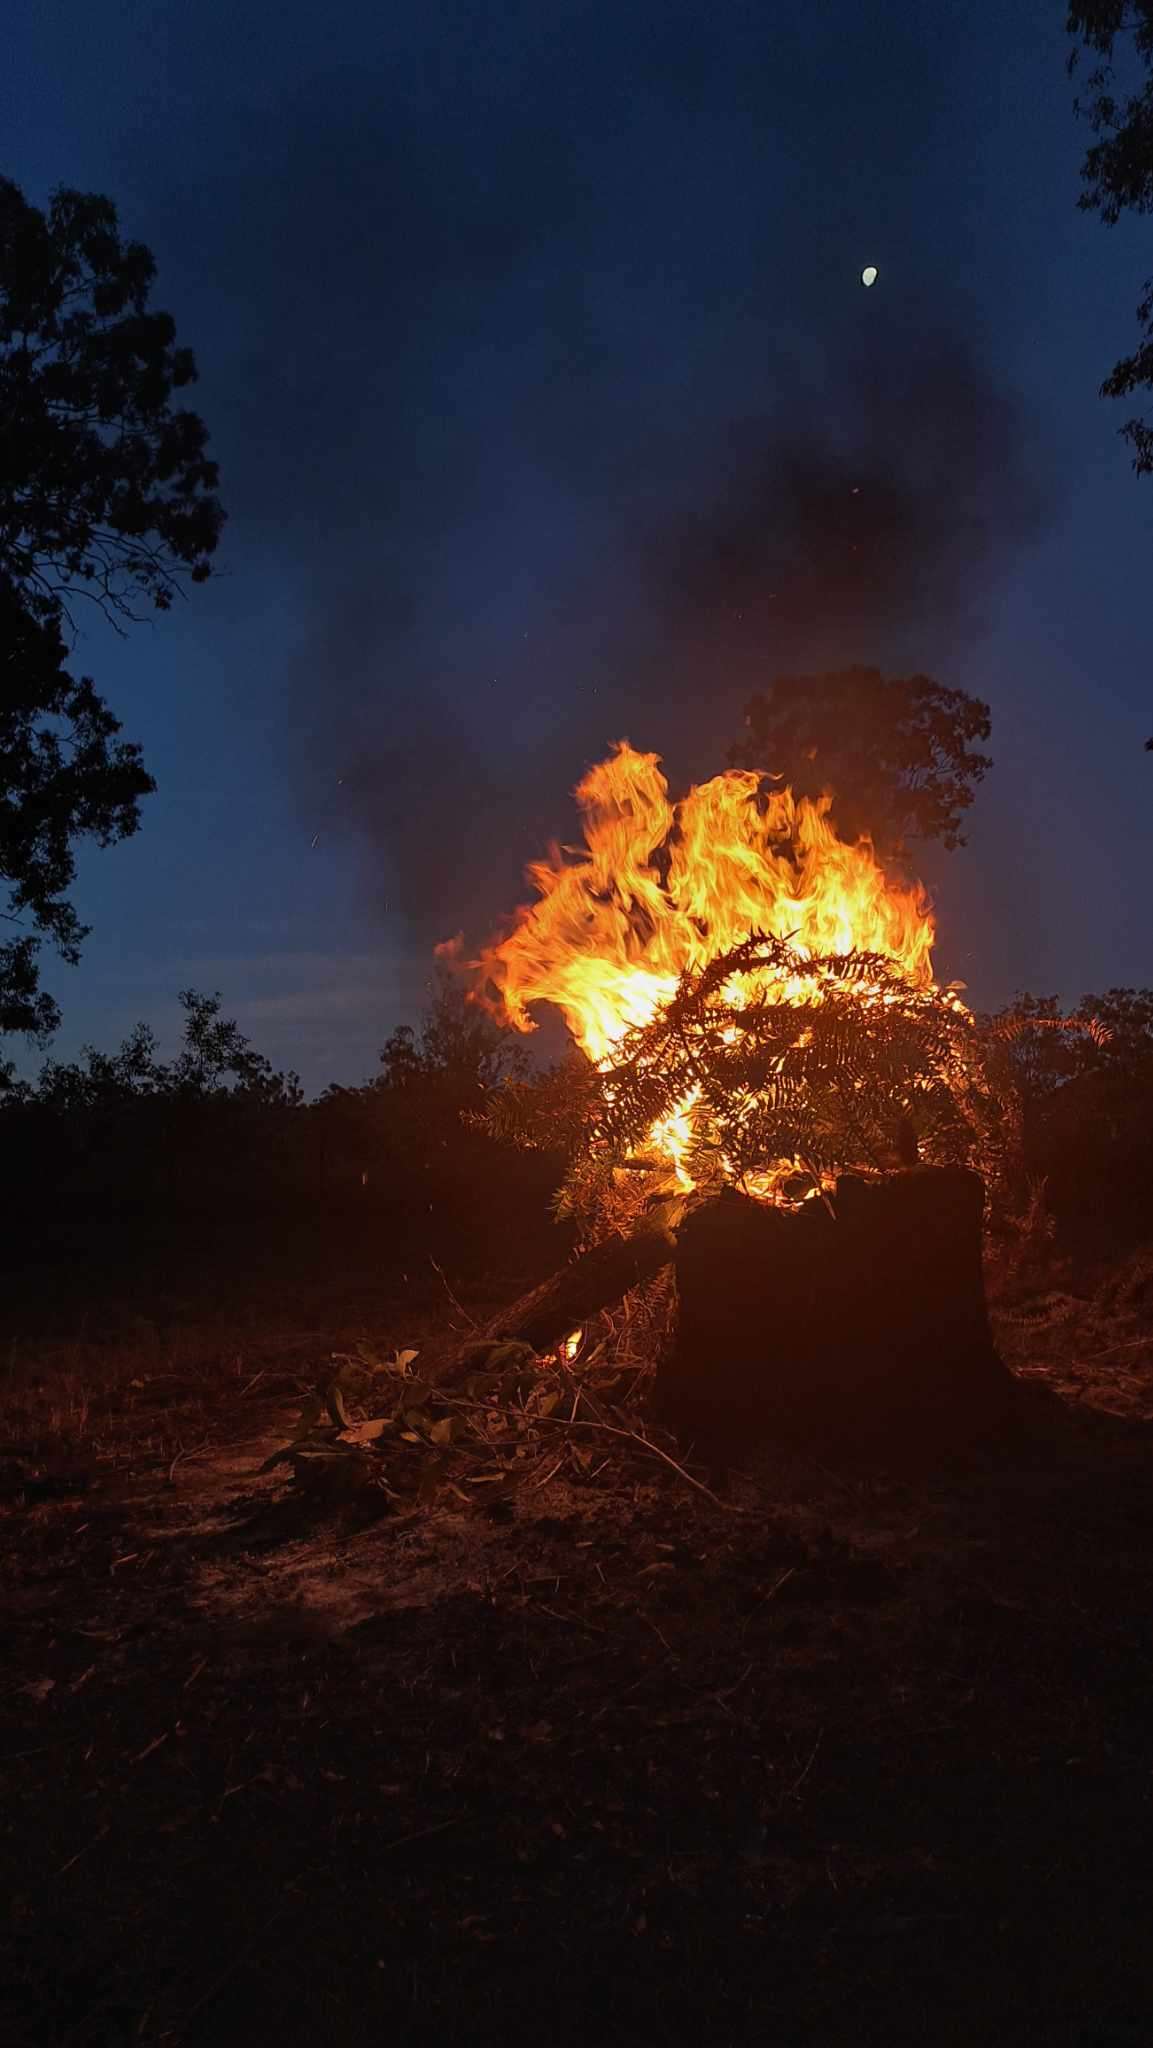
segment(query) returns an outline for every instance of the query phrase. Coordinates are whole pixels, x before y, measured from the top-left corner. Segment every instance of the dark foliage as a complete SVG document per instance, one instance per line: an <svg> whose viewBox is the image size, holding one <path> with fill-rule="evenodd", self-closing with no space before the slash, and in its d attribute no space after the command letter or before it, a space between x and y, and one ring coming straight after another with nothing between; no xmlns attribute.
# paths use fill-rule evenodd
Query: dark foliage
<svg viewBox="0 0 1153 2048"><path fill-rule="evenodd" d="M114 1053L87 1047L74 1062L46 1061L35 1083L19 1082L10 1070L0 1093L0 1262L12 1270L122 1259L128 1245L186 1272L219 1255L283 1259L293 1243L314 1263L327 1243L334 1261L356 1251L378 1265L383 1254L432 1279L431 1261L506 1272L515 1287L562 1261L567 1245L550 1220L550 1201L565 1164L544 1130L533 1152L487 1130L484 1108L499 1097L509 1043L448 984L439 990L421 1032L394 1034L382 1056L382 1074L361 1088L334 1088L318 1101L305 1103L296 1075L278 1072L221 1010L221 998L184 992L184 1040L174 1060L160 1060L152 1030L141 1024Z"/></svg>
<svg viewBox="0 0 1153 2048"><path fill-rule="evenodd" d="M1107 225L1114 225L1126 211L1145 215L1153 210L1153 0L1079 0L1068 9L1067 28L1078 44L1069 62L1073 70L1082 49L1097 60L1086 78L1087 93L1075 104L1097 138L1083 158L1081 209L1098 212ZM1153 388L1153 280L1146 284L1136 311L1142 339L1135 351L1118 362L1100 387L1103 396L1118 398ZM1132 450L1134 469L1140 474L1153 473L1153 425L1135 416L1120 429Z"/></svg>
<svg viewBox="0 0 1153 2048"><path fill-rule="evenodd" d="M843 837L853 839L868 833L882 854L899 854L909 839L940 839L949 849L965 843L961 824L991 760L975 748L990 736L990 707L959 690L944 687L925 675L890 679L874 668L856 666L826 674L779 676L745 706L746 733L730 750L731 763L780 776L799 796L833 795L835 820Z"/></svg>
<svg viewBox="0 0 1153 2048"><path fill-rule="evenodd" d="M524 1050L508 1031L500 1029L484 1011L473 1002L447 969L441 968L436 978L419 1036L408 1026L398 1027L389 1037L380 1055L380 1074L374 1086L394 1096L403 1097L408 1109L431 1106L435 1112L453 1115L479 1110L494 1090L507 1083L523 1080L528 1067Z"/></svg>
<svg viewBox="0 0 1153 2048"><path fill-rule="evenodd" d="M206 457L206 429L196 414L172 407L172 394L196 379L193 353L177 346L172 317L147 306L156 266L143 244L121 241L114 205L102 197L61 189L44 213L28 203L15 183L1 179L0 201L0 559L35 614L55 618L62 598L88 595L112 616L130 616L134 596L145 595L161 610L170 605L182 573L203 581L222 526L215 464Z"/></svg>
<svg viewBox="0 0 1153 2048"><path fill-rule="evenodd" d="M57 620L36 615L11 581L0 570L0 892L6 892L5 922L34 927L0 944L0 1034L22 1032L42 1043L60 1022L57 1004L39 988L37 932L49 937L65 960L75 964L86 932L67 897L75 875L77 842L87 839L106 846L135 832L139 819L139 800L154 788L137 746L119 739L120 726L87 677L75 680L65 668L65 646Z"/></svg>
<svg viewBox="0 0 1153 2048"><path fill-rule="evenodd" d="M155 267L146 247L121 240L114 207L104 198L61 190L43 213L9 180L0 178L0 894L16 935L0 947L0 1029L43 1041L60 1021L57 1006L38 986L41 934L73 963L86 932L68 901L78 840L107 845L136 831L140 799L154 787L136 747L118 738L120 726L88 678L68 673L65 637L77 598L89 598L114 625L133 618L136 599L167 609L183 577L204 581L223 521L202 420L171 400L196 377L192 352L177 346L173 320L147 305Z"/></svg>
<svg viewBox="0 0 1153 2048"><path fill-rule="evenodd" d="M303 1093L296 1074L275 1071L267 1058L256 1050L234 1020L221 1018L222 997L185 990L179 996L185 1019L182 1051L167 1065L156 1058L156 1035L141 1023L111 1056L87 1045L76 1063L46 1062L34 1087L15 1084L10 1091L15 1102L63 1113L113 1110L128 1102L144 1100L203 1102L223 1097L290 1109L303 1103Z"/></svg>
<svg viewBox="0 0 1153 2048"><path fill-rule="evenodd" d="M1004 1046L1014 1082L1026 1105L1037 1105L1067 1081L1095 1073L1127 1074L1153 1057L1153 989L1114 988L1100 995L1086 994L1075 1008L1065 1012L1056 996L1039 997L1025 991L986 1023L991 1034Z"/></svg>
<svg viewBox="0 0 1153 2048"><path fill-rule="evenodd" d="M1082 1050L1082 1024L1074 1017L1064 1013L1056 996L1038 997L1026 992L1015 997L1012 1003L986 1021L990 1036L1001 1049L1001 1054L1027 1112L1078 1071Z"/></svg>
<svg viewBox="0 0 1153 2048"><path fill-rule="evenodd" d="M1086 995L1075 1008L1064 1012L1057 998L1024 994L987 1023L990 1040L1018 1094L1022 1113L1022 1174L1041 1188L1056 1228L1069 1247L1140 1242L1153 1228L1153 990L1116 988L1099 995Z"/></svg>
<svg viewBox="0 0 1153 2048"><path fill-rule="evenodd" d="M573 1048L560 1060L541 1072L513 1074L489 1097L477 1123L492 1136L524 1149L550 1149L570 1158L585 1144L589 1119L600 1098L600 1083L595 1069L585 1055Z"/></svg>

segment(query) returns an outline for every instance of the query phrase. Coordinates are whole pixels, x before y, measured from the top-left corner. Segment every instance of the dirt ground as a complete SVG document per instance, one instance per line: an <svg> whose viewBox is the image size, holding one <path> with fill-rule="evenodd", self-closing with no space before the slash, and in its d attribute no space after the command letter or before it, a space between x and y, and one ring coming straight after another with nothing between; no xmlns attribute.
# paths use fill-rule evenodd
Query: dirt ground
<svg viewBox="0 0 1153 2048"><path fill-rule="evenodd" d="M470 1509L454 1501L353 1527L300 1512L283 1473L257 1470L290 1430L304 1359L339 1330L253 1335L193 1373L188 1333L137 1331L94 1414L82 1362L41 1361L52 1432L11 1398L0 1475L5 1658L0 1686L0 1885L7 1903L0 2036L7 2044L458 2043L764 2044L946 2043L1145 2044L1153 2034L1153 1258L1079 1294L1041 1288L1004 1306L998 1329L1031 1418L1026 1450L926 1484L767 1459L717 1506L641 1456ZM375 1334L412 1341L411 1314L373 1303ZM30 1370L27 1348L9 1361L9 1382Z"/></svg>

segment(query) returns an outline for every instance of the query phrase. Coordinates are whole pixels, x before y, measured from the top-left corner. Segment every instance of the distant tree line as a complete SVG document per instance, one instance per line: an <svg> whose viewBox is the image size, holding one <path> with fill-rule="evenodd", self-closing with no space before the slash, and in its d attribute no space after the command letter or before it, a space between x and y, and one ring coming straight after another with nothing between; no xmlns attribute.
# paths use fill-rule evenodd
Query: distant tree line
<svg viewBox="0 0 1153 2048"><path fill-rule="evenodd" d="M168 1243L192 1271L205 1238L231 1247L230 1256L329 1262L337 1273L351 1250L381 1275L405 1265L428 1277L432 1261L531 1278L565 1255L549 1207L565 1163L547 1135L532 1148L488 1122L488 1107L528 1082L522 1050L446 979L438 984L420 1029L399 1028L385 1041L377 1072L359 1086L332 1085L310 1102L294 1073L277 1070L224 1012L220 995L183 992L183 1040L174 1058L161 1059L154 1033L141 1023L114 1053L87 1046L74 1061L46 1060L35 1080L19 1079L9 1066L0 1094L0 1267L10 1272L61 1263L91 1267L104 1251L115 1261Z"/></svg>

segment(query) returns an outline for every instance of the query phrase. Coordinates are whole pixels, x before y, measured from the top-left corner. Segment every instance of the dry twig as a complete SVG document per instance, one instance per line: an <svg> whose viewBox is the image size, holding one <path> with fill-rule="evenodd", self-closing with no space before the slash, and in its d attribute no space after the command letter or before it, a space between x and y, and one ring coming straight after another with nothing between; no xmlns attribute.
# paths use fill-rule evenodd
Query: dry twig
<svg viewBox="0 0 1153 2048"><path fill-rule="evenodd" d="M443 1270L436 1260L429 1253L429 1262L440 1279L450 1303L474 1331L478 1331L479 1327L476 1321L464 1308L450 1287Z"/></svg>
<svg viewBox="0 0 1153 2048"><path fill-rule="evenodd" d="M722 1499L667 1452L639 1432L600 1421L589 1422L568 1420L561 1418L539 1416L534 1418L535 1422L567 1429L573 1428L597 1431L631 1442L653 1455L724 1512L742 1515L744 1510Z"/></svg>

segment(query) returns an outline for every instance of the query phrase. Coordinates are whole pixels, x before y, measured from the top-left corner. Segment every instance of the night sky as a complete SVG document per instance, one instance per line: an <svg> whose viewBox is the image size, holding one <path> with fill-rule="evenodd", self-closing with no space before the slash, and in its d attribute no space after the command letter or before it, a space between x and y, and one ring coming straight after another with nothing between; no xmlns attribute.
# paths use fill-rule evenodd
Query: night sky
<svg viewBox="0 0 1153 2048"><path fill-rule="evenodd" d="M193 402L209 423L230 519L213 582L125 641L94 630L75 651L144 750L160 787L133 842L84 858L79 904L94 928L79 969L46 963L66 1020L55 1051L116 1042L142 1016L171 1044L180 987L218 988L262 1049L315 1085L367 1076L387 1031L420 1011L432 942L463 928L475 939L518 898L523 862L572 826L567 790L615 736L663 752L680 779L717 771L757 677L847 659L922 670L991 700L995 769L980 794L967 850L923 861L939 909L939 965L986 1005L1025 987L1066 995L1153 979L1150 573L1153 483L1135 480L1099 381L1135 340L1134 304L1152 264L1147 223L1109 229L1075 209L1084 137L1072 113L1061 0L1009 0L999 9L828 0L817 9L631 0L392 0L385 6L40 0L7 23L1 166L40 204L59 183L108 194L159 263L157 293L201 365Z"/></svg>

